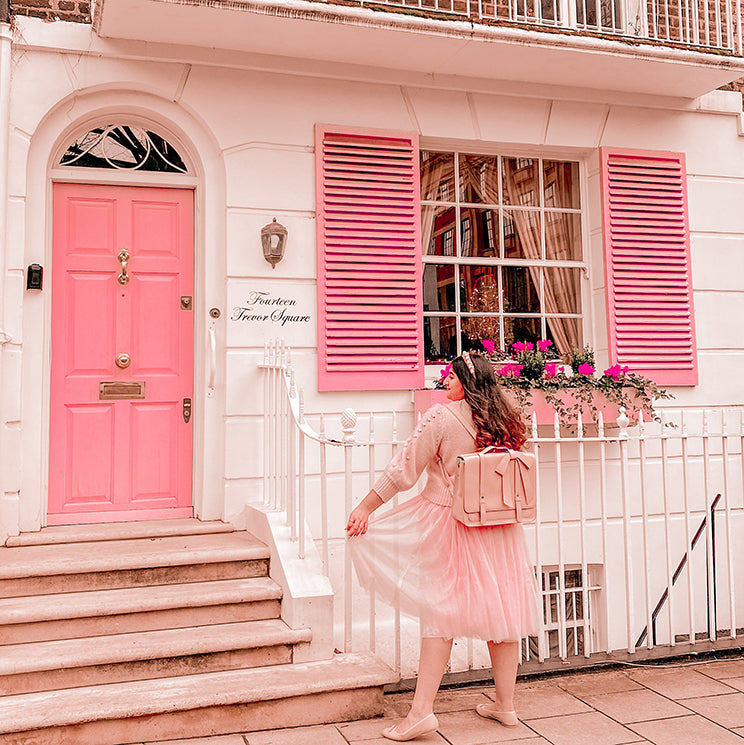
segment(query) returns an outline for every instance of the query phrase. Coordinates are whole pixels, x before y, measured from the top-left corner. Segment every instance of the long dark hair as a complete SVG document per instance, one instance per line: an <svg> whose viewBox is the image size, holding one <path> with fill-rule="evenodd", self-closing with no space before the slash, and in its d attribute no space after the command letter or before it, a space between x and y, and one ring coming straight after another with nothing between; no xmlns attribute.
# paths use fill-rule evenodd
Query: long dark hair
<svg viewBox="0 0 744 745"><path fill-rule="evenodd" d="M491 362L478 353L468 352L475 374L472 373L462 356L456 357L452 363L452 369L463 386L465 400L469 405L477 432L476 447L481 448L493 445L502 446L517 450L521 449L526 441L526 427L519 410L506 396L496 380Z"/></svg>

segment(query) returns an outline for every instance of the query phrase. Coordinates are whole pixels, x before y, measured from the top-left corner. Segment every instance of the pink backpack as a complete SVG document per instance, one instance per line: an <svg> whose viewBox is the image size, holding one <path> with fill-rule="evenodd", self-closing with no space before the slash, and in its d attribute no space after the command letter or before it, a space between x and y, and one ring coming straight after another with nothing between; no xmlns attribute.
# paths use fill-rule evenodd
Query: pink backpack
<svg viewBox="0 0 744 745"><path fill-rule="evenodd" d="M458 456L454 478L451 482L453 489L452 517L467 526L485 526L532 522L536 519L536 458L534 454L491 446L477 452ZM475 436L472 426L450 409L471 435Z"/></svg>

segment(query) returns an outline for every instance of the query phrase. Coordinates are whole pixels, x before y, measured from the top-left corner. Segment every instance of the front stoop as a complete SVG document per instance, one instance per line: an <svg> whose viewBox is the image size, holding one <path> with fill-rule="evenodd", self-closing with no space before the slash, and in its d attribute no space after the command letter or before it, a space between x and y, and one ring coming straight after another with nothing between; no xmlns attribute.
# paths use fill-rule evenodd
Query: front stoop
<svg viewBox="0 0 744 745"><path fill-rule="evenodd" d="M80 745L84 743L114 745L253 731L284 727L354 720L380 715L382 711L382 685L395 679L389 668L370 656L347 654L324 661L86 687L0 698L0 716L5 732L0 737L1 745Z"/></svg>
<svg viewBox="0 0 744 745"><path fill-rule="evenodd" d="M396 678L390 669L370 655L338 655L329 660L294 664L294 650L311 642L312 629L290 629L281 619L281 588L269 578L269 552L267 547L245 531L234 531L228 524L193 521L160 521L119 525L48 529L12 540L12 545L0 548L0 745L109 745L222 734L372 717L382 713L382 687Z"/></svg>

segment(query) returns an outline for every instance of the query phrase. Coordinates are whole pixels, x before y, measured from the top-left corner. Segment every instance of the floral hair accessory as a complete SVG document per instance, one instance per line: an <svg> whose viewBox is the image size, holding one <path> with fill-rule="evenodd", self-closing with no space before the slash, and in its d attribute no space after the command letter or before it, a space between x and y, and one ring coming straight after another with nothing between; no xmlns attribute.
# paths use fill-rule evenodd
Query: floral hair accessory
<svg viewBox="0 0 744 745"><path fill-rule="evenodd" d="M475 377L475 369L474 364L468 352L464 351L462 354L462 357L471 374Z"/></svg>
<svg viewBox="0 0 744 745"><path fill-rule="evenodd" d="M440 382L444 382L447 377L448 377L452 367L452 363L448 363L441 371L440 374Z"/></svg>

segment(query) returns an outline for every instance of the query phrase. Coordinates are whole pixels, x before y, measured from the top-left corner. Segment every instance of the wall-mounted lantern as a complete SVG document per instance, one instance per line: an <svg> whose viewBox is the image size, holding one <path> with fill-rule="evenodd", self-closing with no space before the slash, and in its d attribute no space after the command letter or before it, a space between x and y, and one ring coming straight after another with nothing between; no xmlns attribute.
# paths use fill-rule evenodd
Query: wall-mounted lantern
<svg viewBox="0 0 744 745"><path fill-rule="evenodd" d="M264 257L275 269L275 265L283 258L286 245L288 232L286 227L277 222L275 217L272 222L268 224L261 229L261 237Z"/></svg>

